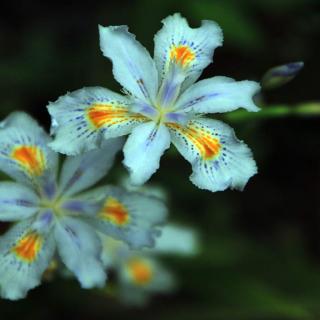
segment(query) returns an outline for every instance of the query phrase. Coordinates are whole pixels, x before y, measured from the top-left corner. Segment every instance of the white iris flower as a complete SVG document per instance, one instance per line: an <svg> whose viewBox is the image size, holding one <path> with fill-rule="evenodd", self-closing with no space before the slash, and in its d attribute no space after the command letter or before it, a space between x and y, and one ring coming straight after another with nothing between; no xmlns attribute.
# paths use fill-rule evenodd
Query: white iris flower
<svg viewBox="0 0 320 320"><path fill-rule="evenodd" d="M122 144L119 138L106 141L98 149L84 155L67 158L64 162L58 180L58 154L51 150L47 145L51 140L42 128L30 117L23 113L14 113L1 124L0 135L0 169L16 181L0 182L0 221L16 222L0 239L0 296L14 300L24 297L28 291L39 284L42 276L57 251L61 259L68 269L74 273L83 288L101 287L105 284L106 276L101 257L102 245L97 231L126 242L131 248L150 247L154 245L154 238L160 232L156 227L164 222L166 215L166 209L162 202L151 197L109 186L100 187L89 191L83 192L103 178L111 167L115 153L121 148Z"/></svg>
<svg viewBox="0 0 320 320"><path fill-rule="evenodd" d="M205 67L211 63L214 50L222 44L223 36L220 28L214 21L203 21L200 28L190 28L186 20L177 13L163 20L163 27L155 36L154 60L150 55L128 30L127 26L99 27L101 49L104 55L112 61L114 78L123 86L126 95L120 95L102 87L92 87L84 88L61 97L56 102L49 104L48 108L52 118L52 129L56 136L51 146L54 150L67 154L74 155L100 146L102 140L130 134L124 148L124 164L129 170L132 182L137 185L145 183L159 167L160 157L172 142L185 159L191 163L193 172L190 178L193 183L200 188L215 191L223 190L229 187L242 190L251 176L257 172L255 162L247 145L237 139L232 128L220 121L203 117L202 114L227 112L242 107L249 111L259 111L252 98L259 88L258 83L251 81L236 81L228 77L218 76L196 82Z"/></svg>

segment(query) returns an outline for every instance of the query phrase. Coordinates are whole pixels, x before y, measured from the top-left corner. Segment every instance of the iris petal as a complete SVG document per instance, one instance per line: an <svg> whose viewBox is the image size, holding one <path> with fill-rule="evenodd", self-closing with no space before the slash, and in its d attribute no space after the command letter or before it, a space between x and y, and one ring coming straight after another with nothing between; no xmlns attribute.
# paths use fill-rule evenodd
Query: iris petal
<svg viewBox="0 0 320 320"><path fill-rule="evenodd" d="M209 119L199 118L200 119L190 121L187 126L181 126L177 124L168 124L172 138L174 144L186 160L190 162L193 169L193 173L190 178L192 182L200 188L212 191L222 191L229 187L233 189L237 189L242 190L248 181L257 171L256 165L249 148L235 137L234 132L229 126L219 121Z"/></svg>

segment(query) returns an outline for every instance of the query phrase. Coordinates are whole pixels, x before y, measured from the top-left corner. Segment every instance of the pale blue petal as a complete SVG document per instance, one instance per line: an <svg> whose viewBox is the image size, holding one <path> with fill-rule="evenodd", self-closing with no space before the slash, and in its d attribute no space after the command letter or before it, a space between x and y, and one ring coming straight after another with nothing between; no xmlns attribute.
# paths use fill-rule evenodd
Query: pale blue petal
<svg viewBox="0 0 320 320"><path fill-rule="evenodd" d="M212 58L214 51L217 47L221 46L223 38L221 28L215 22L204 20L199 28L190 28L186 19L177 13L169 16L162 21L163 25L162 29L157 33L154 40L155 44L154 57L161 81L167 76L170 64L175 63L182 66L186 74L186 79L182 86L182 90L188 87L197 80L206 66L212 62Z"/></svg>
<svg viewBox="0 0 320 320"><path fill-rule="evenodd" d="M194 84L181 95L176 104L176 109L187 112L198 113L215 113L232 111L238 108L243 108L249 111L257 111L260 109L254 104L253 97L261 87L257 82L251 81L236 81L230 78L220 76L202 80Z"/></svg>
<svg viewBox="0 0 320 320"><path fill-rule="evenodd" d="M212 191L212 192L225 190L227 188L243 190L248 181L253 175L257 173L257 168L251 152L247 145L241 141L237 139L232 128L220 121L209 119L200 118L195 120L191 120L187 126L171 125L170 130L173 142L183 157L191 163L193 172L190 178L193 183L200 188Z"/></svg>
<svg viewBox="0 0 320 320"><path fill-rule="evenodd" d="M70 156L66 158L62 168L60 180L60 193L64 196L69 196L81 191L93 185L104 177L108 172L111 167L112 167L115 155L123 146L123 142L122 138L114 138L103 142L101 148L76 156Z"/></svg>
<svg viewBox="0 0 320 320"><path fill-rule="evenodd" d="M45 188L46 184L54 184L55 177L58 163L58 155L50 149L47 145L50 139L44 130L39 126L37 122L25 113L20 112L12 114L5 122L4 128L0 132L0 169L13 178L20 182L26 183L39 189L39 186Z"/></svg>
<svg viewBox="0 0 320 320"><path fill-rule="evenodd" d="M3 128L9 127L11 126L18 127L23 126L25 121L29 121L30 116L24 112L22 111L15 111L11 113L2 121L1 120L0 127Z"/></svg>
<svg viewBox="0 0 320 320"><path fill-rule="evenodd" d="M132 184L130 179L129 176L125 175L122 178L121 176L120 183L118 183L128 191L135 192L133 191L139 192L145 195L157 198L165 202L168 200L168 194L166 189L162 186L154 184L150 184L150 183L143 185L139 186L135 185Z"/></svg>
<svg viewBox="0 0 320 320"><path fill-rule="evenodd" d="M160 159L165 150L170 147L170 135L168 129L163 125L158 125L153 122L148 122L137 127L133 130L124 147L124 164L129 170L132 183L140 185L147 181L159 167L160 163Z"/></svg>
<svg viewBox="0 0 320 320"><path fill-rule="evenodd" d="M130 250L128 246L124 241L115 239L102 233L98 233L101 240L103 248L102 251L101 257L103 264L106 268L118 268L119 264L119 256L127 256L127 255Z"/></svg>
<svg viewBox="0 0 320 320"><path fill-rule="evenodd" d="M113 65L113 73L116 80L128 91L134 96L143 100L146 102L153 102L158 89L158 74L154 62L146 49L136 40L134 35L128 32L128 26L115 26L105 27L99 26L100 40L100 47L104 55L112 61Z"/></svg>
<svg viewBox="0 0 320 320"><path fill-rule="evenodd" d="M54 141L50 143L50 147L59 152L70 155L74 155L100 147L103 139L112 138L128 134L136 126L146 121L146 117L131 111L131 102L128 98L101 87L88 87L67 94L61 97L56 101L49 104L48 109L52 119L52 126L51 130L55 137Z"/></svg>
<svg viewBox="0 0 320 320"><path fill-rule="evenodd" d="M88 222L92 224L95 228L109 236L125 241L133 248L152 247L155 242L155 238L159 235L159 231L158 227L165 222L167 214L167 209L161 200L152 197L146 196L142 194L134 192L127 192L119 188L113 187L102 187L97 190L91 192L93 199L100 199L104 194L104 202L102 207L94 217L88 218ZM90 199L90 193L83 196L88 200ZM100 197L96 196L100 191Z"/></svg>
<svg viewBox="0 0 320 320"><path fill-rule="evenodd" d="M1 238L0 245L0 293L1 297L12 300L24 298L29 290L32 289L40 284L42 275L48 266L53 256L55 249L55 243L50 228L47 233L41 233L33 228L33 220L28 219L15 225Z"/></svg>
<svg viewBox="0 0 320 320"><path fill-rule="evenodd" d="M58 220L55 229L55 238L57 243L59 255L64 263L75 275L83 288L101 287L104 286L106 279L106 275L100 258L102 249L100 239L91 227L78 219L67 217L65 217Z"/></svg>
<svg viewBox="0 0 320 320"><path fill-rule="evenodd" d="M161 234L156 240L156 244L154 248L150 249L150 253L165 254L171 254L185 256L189 256L197 254L199 251L200 244L199 243L198 234L193 229L185 227L170 224L165 226L161 230Z"/></svg>
<svg viewBox="0 0 320 320"><path fill-rule="evenodd" d="M26 186L13 182L0 182L0 221L14 221L23 219L31 216L36 213L39 209L39 199L37 195L30 189Z"/></svg>

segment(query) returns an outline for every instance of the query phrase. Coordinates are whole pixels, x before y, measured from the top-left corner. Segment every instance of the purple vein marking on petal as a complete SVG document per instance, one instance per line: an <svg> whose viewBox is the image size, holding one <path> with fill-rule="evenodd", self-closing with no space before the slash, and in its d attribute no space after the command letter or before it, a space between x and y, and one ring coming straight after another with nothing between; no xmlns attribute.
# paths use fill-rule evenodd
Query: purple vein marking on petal
<svg viewBox="0 0 320 320"><path fill-rule="evenodd" d="M133 106L132 110L133 112L137 112L147 116L152 117L156 116L157 112L153 107L142 101L137 101Z"/></svg>
<svg viewBox="0 0 320 320"><path fill-rule="evenodd" d="M137 73L137 77L135 77L135 79L139 87L145 98L149 99L150 98L147 90L145 86L144 80L143 80L136 67L131 61L129 57L128 56L129 62L129 69L131 70L132 74L136 75Z"/></svg>
<svg viewBox="0 0 320 320"><path fill-rule="evenodd" d="M154 128L151 132L148 137L145 145L147 149L149 147L155 138L157 134L158 131L157 128Z"/></svg>
<svg viewBox="0 0 320 320"><path fill-rule="evenodd" d="M149 99L149 95L145 87L145 86L144 82L142 78L141 78L137 80L137 84L139 85L140 89L145 97L148 99Z"/></svg>
<svg viewBox="0 0 320 320"><path fill-rule="evenodd" d="M56 191L56 187L55 182L51 180L52 181L47 181L45 182L43 187L45 195L50 199L53 199L55 195Z"/></svg>
<svg viewBox="0 0 320 320"><path fill-rule="evenodd" d="M215 92L213 93L212 93L198 97L188 102L184 105L183 104L182 108L187 108L192 106L200 102L202 102L208 99L216 97L220 95L220 93Z"/></svg>
<svg viewBox="0 0 320 320"><path fill-rule="evenodd" d="M45 225L49 225L51 222L53 218L52 212L50 211L46 211L46 212L42 214L40 219L44 226Z"/></svg>
<svg viewBox="0 0 320 320"><path fill-rule="evenodd" d="M220 169L220 165L218 160L217 160L213 162L213 165L214 169L218 171Z"/></svg>
<svg viewBox="0 0 320 320"><path fill-rule="evenodd" d="M71 211L80 212L85 212L86 210L85 211L86 204L84 202L77 200L72 200L68 201L63 204L63 208Z"/></svg>
<svg viewBox="0 0 320 320"><path fill-rule="evenodd" d="M172 100L176 92L177 85L172 83L173 82L166 82L163 90L162 103L164 105L165 105L169 104Z"/></svg>
<svg viewBox="0 0 320 320"><path fill-rule="evenodd" d="M154 116L156 115L156 110L152 107L148 105L144 105L142 109L141 108L141 112L142 112L149 115Z"/></svg>
<svg viewBox="0 0 320 320"><path fill-rule="evenodd" d="M28 200L22 199L15 199L7 200L3 199L5 200L0 200L0 206L1 204L8 205L15 205L25 207L33 207L35 204Z"/></svg>
<svg viewBox="0 0 320 320"><path fill-rule="evenodd" d="M64 228L66 232L67 232L70 237L70 238L76 245L80 250L81 246L80 239L78 237L76 232L69 226L65 226Z"/></svg>
<svg viewBox="0 0 320 320"><path fill-rule="evenodd" d="M220 93L214 92L215 93L211 93L205 96L205 97L210 98L216 97L216 96L220 95Z"/></svg>
<svg viewBox="0 0 320 320"><path fill-rule="evenodd" d="M186 116L184 114L172 112L171 113L167 113L166 115L167 119L171 122L171 121L174 122L179 122L184 121L186 120Z"/></svg>
<svg viewBox="0 0 320 320"><path fill-rule="evenodd" d="M67 190L68 189L74 185L82 176L84 172L82 169L78 168L74 173L73 175L66 185L63 191Z"/></svg>
<svg viewBox="0 0 320 320"><path fill-rule="evenodd" d="M79 200L69 200L62 205L63 208L67 210L79 213L96 213L100 208L101 207L100 204L94 203L86 202Z"/></svg>

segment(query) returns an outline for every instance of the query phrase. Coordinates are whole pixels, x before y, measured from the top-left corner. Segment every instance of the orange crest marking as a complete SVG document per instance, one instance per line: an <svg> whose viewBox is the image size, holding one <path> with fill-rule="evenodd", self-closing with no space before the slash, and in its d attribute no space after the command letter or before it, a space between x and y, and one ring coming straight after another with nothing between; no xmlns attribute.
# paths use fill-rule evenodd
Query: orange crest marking
<svg viewBox="0 0 320 320"><path fill-rule="evenodd" d="M205 160L211 160L220 154L221 146L219 139L213 136L211 132L208 130L194 126L183 127L175 123L167 123L168 127L179 132L191 142L198 150L201 156Z"/></svg>
<svg viewBox="0 0 320 320"><path fill-rule="evenodd" d="M213 159L217 154L218 156L221 146L218 139L213 137L212 136L208 134L203 134L205 135L200 136L195 139L196 141L196 145L198 149L202 155L203 159L208 160Z"/></svg>
<svg viewBox="0 0 320 320"><path fill-rule="evenodd" d="M135 283L139 285L145 285L151 281L153 276L153 271L149 263L141 259L136 258L129 261L128 266L128 270L130 275Z"/></svg>
<svg viewBox="0 0 320 320"><path fill-rule="evenodd" d="M29 174L39 176L42 174L46 166L44 153L43 152L39 147L31 145L23 145L16 147L12 152L11 157L27 170Z"/></svg>
<svg viewBox="0 0 320 320"><path fill-rule="evenodd" d="M19 241L11 250L12 252L16 254L17 257L24 261L28 263L32 263L37 257L40 250L42 246L43 241L41 236L35 233L30 233L26 235L21 239Z"/></svg>
<svg viewBox="0 0 320 320"><path fill-rule="evenodd" d="M130 114L127 108L122 106L116 106L104 104L93 104L87 111L87 116L94 128L98 129L105 125L114 125L122 123L127 121L131 119L134 120L144 120L145 118L144 116L137 114Z"/></svg>
<svg viewBox="0 0 320 320"><path fill-rule="evenodd" d="M111 197L109 197L106 201L103 209L99 216L106 220L107 220L114 224L118 226L122 226L126 225L129 221L129 214L127 208L120 202L115 198Z"/></svg>
<svg viewBox="0 0 320 320"><path fill-rule="evenodd" d="M187 46L183 45L178 45L180 46L173 46L170 52L170 59L176 61L176 62L181 64L183 67L187 65L192 61L195 59L195 55L191 49Z"/></svg>

